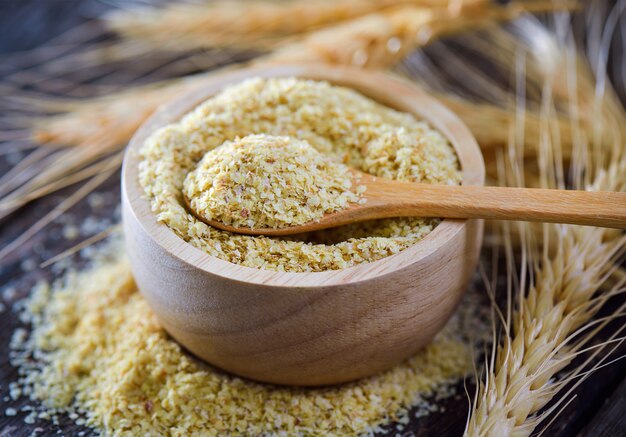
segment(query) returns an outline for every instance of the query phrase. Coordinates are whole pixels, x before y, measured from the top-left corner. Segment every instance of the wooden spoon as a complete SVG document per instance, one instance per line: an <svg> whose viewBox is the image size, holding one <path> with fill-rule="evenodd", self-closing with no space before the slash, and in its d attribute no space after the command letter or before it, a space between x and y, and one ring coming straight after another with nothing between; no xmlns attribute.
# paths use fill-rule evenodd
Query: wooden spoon
<svg viewBox="0 0 626 437"><path fill-rule="evenodd" d="M354 171L358 184L367 186L364 196L367 202L360 204L351 204L348 208L323 216L320 220L282 228L253 228L229 226L218 221L206 220L189 206L189 201L185 199L190 210L198 219L213 227L235 233L250 235L281 236L304 233L368 220L395 217L435 217L461 219L497 219L562 223L626 229L626 192L600 192L564 190L473 186L455 186L402 182L385 179Z"/></svg>

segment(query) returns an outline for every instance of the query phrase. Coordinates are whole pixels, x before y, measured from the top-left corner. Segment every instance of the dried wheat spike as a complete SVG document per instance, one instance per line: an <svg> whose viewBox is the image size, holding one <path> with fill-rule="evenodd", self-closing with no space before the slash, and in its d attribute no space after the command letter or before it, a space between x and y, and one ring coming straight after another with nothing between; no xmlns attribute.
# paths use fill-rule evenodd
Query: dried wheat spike
<svg viewBox="0 0 626 437"><path fill-rule="evenodd" d="M623 316L624 306L604 319L593 321L595 315L611 296L624 291L626 278L619 276L620 263L626 250L626 235L621 231L590 227L558 225L544 225L540 230L521 223L516 226L521 242L522 261L516 290L510 290L508 315L502 315L504 330L486 364L486 369L471 411L466 432L468 436L527 436L548 417L567 402L570 391L564 392L565 385L573 380L580 381L588 374L587 367L595 356L604 361L608 354L600 355L608 344L622 341L619 329L609 341L590 347L590 342L601 327L614 318ZM564 83L580 83L578 74L587 72L575 67L564 69L557 83L550 68L544 75L543 94L541 116L547 118L555 111L555 98L567 103L580 102L582 106L568 107L572 114L589 110L582 116L569 116L573 133L584 132L581 123L587 123L591 128L589 137L576 138L572 155L575 162L568 179L577 187L591 190L626 191L626 139L622 133L623 127L616 124L624 110L608 87L600 95L593 81L582 87L564 87ZM563 187L566 183L563 146L552 125L543 119L536 139L538 184L544 188ZM523 117L517 117L521 122L516 124L501 170L507 184L520 185L526 183L523 162L524 147L514 132L523 130ZM559 52L565 55L558 62L570 66L582 63L571 46L559 46ZM591 356L581 365L562 373L574 358L584 352L591 352ZM504 239L507 247L512 247L511 233L507 231ZM605 73L597 69L599 82L606 80ZM611 147L602 146L608 137ZM554 404L541 413L552 399Z"/></svg>
<svg viewBox="0 0 626 437"><path fill-rule="evenodd" d="M174 3L161 8L145 7L118 10L105 17L107 26L127 39L141 42L151 47L176 51L219 46L230 46L262 48L268 48L288 38L393 6L404 5L444 8L449 6L459 13L465 8L481 6L488 0L327 0L312 2L308 0L295 0L287 2L262 1L258 0L250 2L221 1L194 3Z"/></svg>
<svg viewBox="0 0 626 437"><path fill-rule="evenodd" d="M492 4L482 4L459 9L453 8L434 8L411 6L403 6L387 9L307 34L301 39L282 45L265 58L269 61L282 62L316 62L356 66L382 69L390 67L415 49L443 36L465 30L478 28L498 21L511 20L526 11L524 4L515 2L505 7ZM532 10L541 11L551 11L562 7L550 3L538 2L533 4Z"/></svg>

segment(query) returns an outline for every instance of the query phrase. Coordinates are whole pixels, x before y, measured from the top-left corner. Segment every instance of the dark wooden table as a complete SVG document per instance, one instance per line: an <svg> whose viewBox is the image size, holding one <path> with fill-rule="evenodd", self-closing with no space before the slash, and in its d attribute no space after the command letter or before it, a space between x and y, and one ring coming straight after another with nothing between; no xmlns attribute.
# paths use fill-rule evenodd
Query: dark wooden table
<svg viewBox="0 0 626 437"><path fill-rule="evenodd" d="M58 426L44 421L28 424L24 423L25 412L12 417L5 416L4 411L10 407L18 409L30 402L23 400L9 401L7 397L8 384L17 378L17 371L9 364L8 353L10 337L15 328L22 326L11 307L17 301L25 297L33 285L40 279L51 279L60 274L51 268L39 269L39 264L113 223L119 221L119 213L116 208L119 203L119 175L115 175L96 190L101 196L101 205L95 205L87 200L80 202L70 213L50 226L3 260L0 266L0 300L5 308L0 313L0 436L27 436L36 431L39 435L75 435L81 431L91 432L74 424L69 418L62 418ZM0 86L7 83L6 78L21 69L16 52L34 48L69 29L97 16L111 7L110 2L94 0L0 0ZM572 436L613 436L626 435L626 360L621 360L596 372L574 391L572 401L545 431L545 435ZM403 435L429 436L434 435L453 436L462 434L468 409L466 396L459 395L439 402L445 411L435 413L410 423ZM68 195L70 188L33 203L0 222L0 248L4 246ZM76 241L66 240L62 234L62 228L70 222L82 228ZM0 154L0 175L6 171L19 156ZM0 105L0 131L6 126L4 118L12 115ZM623 322L623 318L609 326L601 336L607 336ZM626 347L620 347L610 359L626 355ZM80 265L84 260L80 254L73 257L74 263ZM395 435L394 428L390 426L389 435ZM151 80L160 79L158 75L151 75ZM84 226L86 219L93 226ZM463 393L463 387L459 385L459 393ZM607 312L615 305L609 305Z"/></svg>

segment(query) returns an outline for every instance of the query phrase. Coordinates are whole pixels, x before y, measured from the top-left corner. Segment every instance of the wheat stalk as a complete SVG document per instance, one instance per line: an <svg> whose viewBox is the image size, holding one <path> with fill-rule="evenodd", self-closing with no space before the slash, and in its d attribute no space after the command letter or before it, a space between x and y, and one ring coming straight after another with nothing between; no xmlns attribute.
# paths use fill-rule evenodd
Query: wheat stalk
<svg viewBox="0 0 626 437"><path fill-rule="evenodd" d="M525 12L529 6L514 2L505 7L481 3L481 7L463 8L460 13L452 8L445 9L408 6L395 7L371 14L306 35L302 40L291 42L278 48L265 59L269 61L286 62L311 62L346 65L354 65L366 68L383 69L390 67L414 50L444 36L502 21L511 20ZM536 2L531 9L539 11L554 10L556 6L551 3Z"/></svg>
<svg viewBox="0 0 626 437"><path fill-rule="evenodd" d="M492 62L504 68L516 65L516 58L523 50L525 58L525 90L541 93L547 77L565 76L568 80L554 80L551 91L558 111L577 123L579 129L587 135L594 136L593 141L605 151L622 142L626 136L626 127L622 121L626 117L626 113L619 100L610 88L610 83L606 81L597 82L588 60L578 54L575 46L559 44L554 35L533 17L527 16L511 24L511 33L497 27L491 27L481 34L473 33L463 39L463 43L471 50L478 51ZM576 72L566 76L563 72ZM603 126L596 125L600 119Z"/></svg>
<svg viewBox="0 0 626 437"><path fill-rule="evenodd" d="M613 293L623 290L624 282L617 283L601 294L597 294L606 277L611 274L626 247L626 239L596 228L569 228L550 226L548 232L552 241L544 245L555 248L552 254L546 252L534 266L533 273L534 282L511 317L495 355L495 360L487 365L487 375L480 385L478 399L473 406L466 434L472 436L529 435L546 416L533 416L541 410L569 380L575 377L578 372L553 380L587 344L591 336L575 337L576 334L592 331L593 325L589 321ZM609 170L613 177L607 178L604 189L615 189L617 172L626 172L626 159ZM521 280L527 282L529 273Z"/></svg>
<svg viewBox="0 0 626 437"><path fill-rule="evenodd" d="M274 45L284 43L319 28L389 7L404 4L433 8L443 8L449 5L447 0L325 0L318 2L300 1L258 1L177 2L161 7L144 5L138 8L120 9L105 16L101 22L104 26L92 25L68 32L68 36L79 37L80 45L71 41L49 45L24 53L2 57L7 62L1 66L11 66L15 73L3 76L3 81L18 86L33 86L44 87L52 92L59 91L66 95L76 96L87 87L75 87L77 81L85 83L106 78L110 81L120 72L115 63L126 62L132 66L132 74L128 67L124 69L122 83L139 78L144 82L163 65L170 77L208 69L255 55L250 49L270 50ZM477 8L486 0L460 0L451 2L451 7L457 15L469 7ZM107 28L120 33L123 39L103 39ZM193 48L201 48L202 52L186 53ZM74 82L62 78L70 72ZM100 94L108 92L102 85ZM94 84L87 89L97 89Z"/></svg>
<svg viewBox="0 0 626 437"><path fill-rule="evenodd" d="M625 277L607 284L607 278L617 272L626 248L626 235L619 231L598 228L557 225L544 225L542 233L531 232L528 224L517 224L523 248L515 309L511 310L511 297L506 317L502 316L504 328L500 341L486 365L485 377L480 383L467 425L466 436L527 436L565 401L567 393L552 407L542 412L543 408L574 379L585 376L584 367L590 360L562 375L557 376L577 356L594 348L586 347L591 339L609 320L623 315L624 305L606 319L593 322L592 318L611 296L624 291ZM603 150L601 159L588 160L586 167L575 167L574 171L594 171L594 182L586 188L595 190L626 191L626 144L614 122L624 109L613 106L617 98L605 94L606 101L595 100L596 93L585 96L580 93L590 92L590 88L564 88L563 81L557 84L556 76L546 72L542 111L547 117L555 111L554 96L569 103L573 112L572 125L577 124L583 118L575 116L581 112L573 105L576 101L584 106L593 103L585 117L593 126L616 130L608 136L618 141L612 150L601 149L592 137L586 145L588 156ZM563 156L560 141L552 136L550 124L544 123L537 139L541 187L564 186ZM525 145L512 141L508 153L508 169L505 173L509 184L524 185L522 153ZM511 234L507 230L504 239L511 246ZM582 184L583 178L579 175L573 178L576 184ZM567 70L567 74L577 74L580 70L576 68ZM595 348L596 356L607 343ZM596 167L601 163L612 162L605 168ZM561 53L573 53L566 46ZM618 330L607 344L613 344Z"/></svg>
<svg viewBox="0 0 626 437"><path fill-rule="evenodd" d="M393 6L404 5L421 6L427 8L447 8L451 2L457 11L468 5L485 4L487 0L464 0L453 2L446 0L325 0L313 2L306 0L296 0L288 2L258 1L221 1L190 3L174 3L161 8L145 7L117 10L105 17L107 27L130 41L140 42L145 46L153 49L179 51L218 46L270 49L290 38L330 25L358 17Z"/></svg>
<svg viewBox="0 0 626 437"><path fill-rule="evenodd" d="M3 81L18 86L34 86L52 92L77 97L86 90L99 90L100 94L111 92L108 85L97 86L92 83L107 79L110 83L120 73L117 63L126 61L132 68L126 67L118 81L124 83L140 78L144 82L164 68L170 76L206 70L258 54L249 50L262 47L267 50L323 27L393 6L407 4L428 8L448 8L453 14L463 14L465 10L482 7L486 0L360 0L325 0L318 2L299 0L284 2L256 0L252 2L226 1L195 3L179 2L160 7L144 5L140 8L122 9L105 16L101 23L122 34L122 40L102 40L107 28L91 24L70 32L59 42L18 55L0 56L6 62L0 66L15 71L3 77ZM91 83L89 87L76 87L76 82ZM191 48L202 48L201 52L187 53ZM68 81L63 77L69 73L74 81ZM77 38L81 45L71 41L70 36ZM234 50L235 46L246 51Z"/></svg>

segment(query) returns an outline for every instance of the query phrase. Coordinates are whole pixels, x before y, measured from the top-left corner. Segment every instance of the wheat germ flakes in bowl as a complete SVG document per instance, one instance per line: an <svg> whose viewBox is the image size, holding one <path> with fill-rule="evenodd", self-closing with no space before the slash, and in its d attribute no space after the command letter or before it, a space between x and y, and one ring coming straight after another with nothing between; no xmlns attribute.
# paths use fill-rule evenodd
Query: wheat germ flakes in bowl
<svg viewBox="0 0 626 437"><path fill-rule="evenodd" d="M207 152L195 168L184 180L183 193L190 207L198 216L206 221L217 221L236 227L263 228L279 228L302 224L319 219L325 214L345 209L351 204L363 201L362 196L365 187L353 184L353 175L346 166L320 153L306 142L292 137L279 137L261 134L237 138Z"/></svg>
<svg viewBox="0 0 626 437"><path fill-rule="evenodd" d="M183 196L184 188L199 199L202 195L193 182L195 169L202 168L203 156L220 146L263 147L258 143L307 146L313 148L325 159L377 176L406 181L445 184L460 184L461 174L454 149L442 134L410 114L399 112L384 106L350 89L323 82L293 78L254 78L226 88L175 123L160 129L150 136L140 151L139 178L144 190L158 219L186 241L209 254L224 260L249 267L292 272L335 270L377 260L396 253L416 243L436 227L440 219L406 218L386 219L334 228L299 237L279 238L239 235L215 229L200 221L187 211ZM294 219L269 212L262 218L267 226L274 227ZM246 216L233 216L233 223L245 222ZM358 196L357 187L349 187L348 192ZM332 204L331 199L325 197L320 203Z"/></svg>

